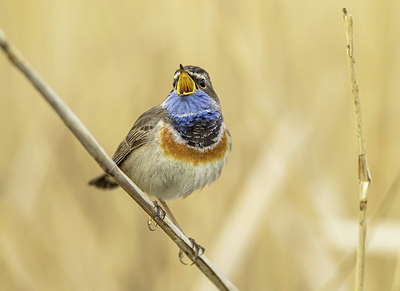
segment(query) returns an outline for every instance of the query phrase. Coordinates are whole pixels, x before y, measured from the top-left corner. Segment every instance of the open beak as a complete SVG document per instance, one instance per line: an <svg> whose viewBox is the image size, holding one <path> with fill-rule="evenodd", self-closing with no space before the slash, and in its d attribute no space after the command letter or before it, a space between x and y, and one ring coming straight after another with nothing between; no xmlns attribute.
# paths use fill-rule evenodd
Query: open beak
<svg viewBox="0 0 400 291"><path fill-rule="evenodd" d="M195 83L192 78L188 75L181 64L180 65L180 75L178 80L177 89L177 93L180 95L189 95L193 93L194 93L195 89L196 88Z"/></svg>

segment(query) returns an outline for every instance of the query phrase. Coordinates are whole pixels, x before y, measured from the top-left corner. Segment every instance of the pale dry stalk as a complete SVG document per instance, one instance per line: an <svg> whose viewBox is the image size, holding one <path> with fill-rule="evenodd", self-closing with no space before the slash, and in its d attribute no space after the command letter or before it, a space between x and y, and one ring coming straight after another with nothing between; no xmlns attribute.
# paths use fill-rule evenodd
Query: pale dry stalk
<svg viewBox="0 0 400 291"><path fill-rule="evenodd" d="M359 194L359 206L360 210L359 217L359 228L358 243L356 264L356 268L355 291L361 291L364 289L364 279L365 257L365 248L367 229L366 217L368 197L368 191L371 181L371 177L368 165L365 140L362 120L358 85L357 81L355 65L354 50L353 23L352 15L348 14L346 8L343 9L344 17L344 22L346 34L347 56L349 70L353 97L354 99L354 104L356 123L358 151L358 164Z"/></svg>

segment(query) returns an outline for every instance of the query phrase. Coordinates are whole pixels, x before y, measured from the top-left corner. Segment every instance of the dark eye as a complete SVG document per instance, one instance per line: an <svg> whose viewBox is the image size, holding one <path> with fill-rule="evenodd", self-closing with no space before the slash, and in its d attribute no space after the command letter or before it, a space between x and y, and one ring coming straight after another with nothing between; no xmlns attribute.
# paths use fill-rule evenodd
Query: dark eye
<svg viewBox="0 0 400 291"><path fill-rule="evenodd" d="M206 81L204 78L200 80L199 83L200 87L205 88L206 86Z"/></svg>

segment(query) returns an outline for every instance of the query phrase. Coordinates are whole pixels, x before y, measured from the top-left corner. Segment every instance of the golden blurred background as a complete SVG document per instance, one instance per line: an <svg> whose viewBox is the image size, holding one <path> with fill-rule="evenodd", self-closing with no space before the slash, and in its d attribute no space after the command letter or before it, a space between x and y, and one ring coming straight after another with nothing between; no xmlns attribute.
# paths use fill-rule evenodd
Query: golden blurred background
<svg viewBox="0 0 400 291"><path fill-rule="evenodd" d="M346 58L344 29L341 9L346 6L355 20L355 49L368 154L373 181L370 191L368 215L376 214L369 222L365 280L365 290L400 290L400 201L396 198L398 190L388 191L392 184L398 182L400 135L400 1L290 1L286 0L224 1L162 1L0 0L0 26L10 39L80 118L111 156L138 116L148 108L162 102L171 89L173 73L180 63L200 65L209 72L222 103L225 121L233 136L233 150L221 177L215 184L170 205L186 233L203 245L210 260L242 290L353 290L355 252L358 235L358 208L357 151L353 110ZM215 290L196 267L179 264L177 246L160 230L149 232L146 225L147 216L122 189L108 192L89 187L86 181L101 173L100 169L36 91L0 54L0 290Z"/></svg>

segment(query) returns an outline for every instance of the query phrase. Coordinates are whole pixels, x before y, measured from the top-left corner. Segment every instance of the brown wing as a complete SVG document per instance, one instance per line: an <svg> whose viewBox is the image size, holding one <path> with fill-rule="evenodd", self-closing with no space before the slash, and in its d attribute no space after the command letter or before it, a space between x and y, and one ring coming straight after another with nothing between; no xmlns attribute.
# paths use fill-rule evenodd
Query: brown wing
<svg viewBox="0 0 400 291"><path fill-rule="evenodd" d="M149 132L151 132L158 123L164 116L164 109L160 106L156 106L151 108L142 114L136 121L126 137L120 144L115 153L113 157L114 162L119 165L135 150L140 147L147 142Z"/></svg>
<svg viewBox="0 0 400 291"><path fill-rule="evenodd" d="M164 111L161 106L157 106L151 108L140 116L131 129L125 139L122 141L113 157L114 162L118 165L121 165L129 155L131 153L138 148L146 143L148 140L149 133L153 130L160 120L164 118ZM104 174L89 181L89 184L100 188L107 189L112 189L118 186L118 185L108 174Z"/></svg>

